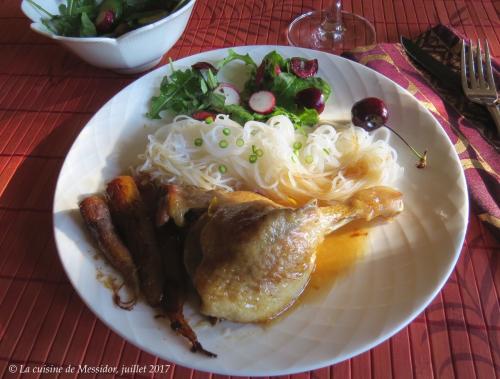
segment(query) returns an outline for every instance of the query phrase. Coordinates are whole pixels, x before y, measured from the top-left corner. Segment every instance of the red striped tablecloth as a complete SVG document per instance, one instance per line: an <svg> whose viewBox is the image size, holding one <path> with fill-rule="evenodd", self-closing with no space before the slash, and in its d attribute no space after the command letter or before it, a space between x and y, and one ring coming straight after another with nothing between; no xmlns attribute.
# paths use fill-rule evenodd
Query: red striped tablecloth
<svg viewBox="0 0 500 379"><path fill-rule="evenodd" d="M92 115L110 98L134 79L91 67L52 42L30 31L28 20L21 14L19 1L0 0L0 363L0 377L20 376L9 372L10 364L27 366L108 365L115 366L152 363L167 364L129 344L106 327L86 308L69 283L58 259L52 233L51 207L55 183L64 158L73 140ZM459 262L446 285L429 307L408 326L388 341L357 357L333 366L292 376L296 378L382 378L433 377L492 378L500 374L499 243L487 227L479 221L476 210L472 207L466 239ZM328 1L198 0L186 32L168 55L174 59L214 48L252 44L286 44L284 30L292 18L306 10L319 8ZM500 3L488 0L344 0L344 8L363 15L375 24L379 41L396 42L401 34L413 37L437 23L449 24L471 38L488 37L494 55L500 56ZM208 378L212 375L173 365L164 378ZM135 375L142 378L154 375Z"/></svg>

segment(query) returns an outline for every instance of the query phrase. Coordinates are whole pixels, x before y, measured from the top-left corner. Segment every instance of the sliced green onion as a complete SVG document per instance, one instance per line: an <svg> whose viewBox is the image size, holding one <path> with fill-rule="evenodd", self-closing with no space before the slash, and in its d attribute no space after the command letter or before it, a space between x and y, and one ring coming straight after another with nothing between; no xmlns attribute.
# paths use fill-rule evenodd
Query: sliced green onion
<svg viewBox="0 0 500 379"><path fill-rule="evenodd" d="M258 158L257 155L253 154L251 156L250 154L249 161L249 162L253 164L254 163L256 162Z"/></svg>
<svg viewBox="0 0 500 379"><path fill-rule="evenodd" d="M262 157L264 153L262 149L256 149L255 153L258 157Z"/></svg>
<svg viewBox="0 0 500 379"><path fill-rule="evenodd" d="M219 165L218 169L221 174L225 174L227 171L227 167L224 165Z"/></svg>
<svg viewBox="0 0 500 379"><path fill-rule="evenodd" d="M311 164L313 161L313 157L310 155L309 155L305 157L305 161L307 164Z"/></svg>
<svg viewBox="0 0 500 379"><path fill-rule="evenodd" d="M325 153L325 154L329 155L330 154L330 150L326 148L323 148L323 150Z"/></svg>
<svg viewBox="0 0 500 379"><path fill-rule="evenodd" d="M219 142L219 147L222 148L227 148L228 146L228 141L224 139L220 141Z"/></svg>
<svg viewBox="0 0 500 379"><path fill-rule="evenodd" d="M242 138L238 138L236 141L236 145L239 147L243 146L244 144L244 140Z"/></svg>
<svg viewBox="0 0 500 379"><path fill-rule="evenodd" d="M228 128L224 128L222 131L225 136L229 136L231 133L230 129Z"/></svg>
<svg viewBox="0 0 500 379"><path fill-rule="evenodd" d="M206 118L205 121L207 124L212 124L214 121L212 117L213 116L210 116Z"/></svg>
<svg viewBox="0 0 500 379"><path fill-rule="evenodd" d="M203 142L202 138L196 138L194 141L194 145L198 147L201 146L202 146Z"/></svg>
<svg viewBox="0 0 500 379"><path fill-rule="evenodd" d="M293 145L293 149L296 150L300 150L302 147L302 143L300 142L295 142Z"/></svg>

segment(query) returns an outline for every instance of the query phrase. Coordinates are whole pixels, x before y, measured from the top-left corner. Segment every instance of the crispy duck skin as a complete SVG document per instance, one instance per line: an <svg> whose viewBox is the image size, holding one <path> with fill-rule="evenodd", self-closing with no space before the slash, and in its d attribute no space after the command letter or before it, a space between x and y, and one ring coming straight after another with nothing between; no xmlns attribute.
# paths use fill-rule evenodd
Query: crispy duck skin
<svg viewBox="0 0 500 379"><path fill-rule="evenodd" d="M226 193L209 202L207 211L189 230L184 247L185 264L194 286L201 299L201 314L237 322L261 322L271 320L289 308L296 300L306 286L314 269L317 248L327 234L352 221L359 219L368 221L378 217L391 218L403 211L402 193L387 187L373 187L356 192L346 202L336 202L326 206L318 206L317 201L312 201L299 208L284 207L253 193L242 191ZM180 188L175 192L182 193Z"/></svg>
<svg viewBox="0 0 500 379"><path fill-rule="evenodd" d="M202 190L196 187L190 186L166 185L163 187L164 195L160 200L157 212L156 221L157 226L160 226L164 224L172 217L176 224L181 227L186 225L186 221L185 217L187 212L191 210L201 209L205 210L212 199L222 196L223 192L221 191L210 191Z"/></svg>
<svg viewBox="0 0 500 379"><path fill-rule="evenodd" d="M130 252L118 235L113 225L110 212L107 204L103 198L97 195L93 195L86 198L79 203L80 212L88 228L98 244L101 251L109 262L122 276L126 285L132 292L132 298L124 303L116 292L114 296L115 303L122 308L127 309L131 309L136 302L139 295L139 281L136 267L134 263Z"/></svg>
<svg viewBox="0 0 500 379"><path fill-rule="evenodd" d="M164 225L171 217L175 222L177 226L186 226L186 215L190 212L196 211L201 216L211 204L218 204L253 201L262 201L275 204L269 199L256 193L247 191L240 191L228 192L220 190L204 190L194 186L172 185L164 185L164 195L160 200L156 216L156 222L157 226Z"/></svg>
<svg viewBox="0 0 500 379"><path fill-rule="evenodd" d="M217 355L204 349L193 330L185 319L183 313L183 307L186 297L187 290L186 283L187 276L184 268L182 259L184 238L183 231L171 221L158 229L158 233L160 244L160 248L163 254L165 269L165 275L164 296L162 300L162 309L166 314L170 321L171 328L178 334L190 341L192 352L201 352L210 357L216 357Z"/></svg>
<svg viewBox="0 0 500 379"><path fill-rule="evenodd" d="M135 182L133 178L129 176L119 176L108 183L106 191L110 202L111 213L115 224L118 230L123 237L132 254L134 261L137 265L142 292L150 305L155 307L160 305L163 295L163 286L165 278L164 273L164 268L157 242L153 225Z"/></svg>

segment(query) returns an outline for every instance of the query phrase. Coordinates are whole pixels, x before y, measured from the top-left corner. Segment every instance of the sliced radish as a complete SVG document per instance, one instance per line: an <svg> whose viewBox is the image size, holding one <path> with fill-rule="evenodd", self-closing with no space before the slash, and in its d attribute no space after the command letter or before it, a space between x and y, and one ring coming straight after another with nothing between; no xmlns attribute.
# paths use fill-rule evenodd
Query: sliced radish
<svg viewBox="0 0 500 379"><path fill-rule="evenodd" d="M261 114L268 114L272 112L275 106L276 102L275 96L272 92L263 90L253 93L249 99L249 107L254 111Z"/></svg>
<svg viewBox="0 0 500 379"><path fill-rule="evenodd" d="M240 103L240 95L236 87L233 85L229 83L220 83L218 87L213 91L216 93L221 94L225 96L225 105L239 105Z"/></svg>
<svg viewBox="0 0 500 379"><path fill-rule="evenodd" d="M204 121L208 118L212 118L214 121L217 115L215 113L207 111L198 111L194 113L190 116L193 118L200 121Z"/></svg>

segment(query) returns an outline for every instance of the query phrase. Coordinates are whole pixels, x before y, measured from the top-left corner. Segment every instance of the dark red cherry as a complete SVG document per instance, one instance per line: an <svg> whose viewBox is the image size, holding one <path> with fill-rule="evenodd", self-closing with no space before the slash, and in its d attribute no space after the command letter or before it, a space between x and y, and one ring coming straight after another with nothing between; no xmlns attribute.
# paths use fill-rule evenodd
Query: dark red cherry
<svg viewBox="0 0 500 379"><path fill-rule="evenodd" d="M366 130L374 130L382 126L384 126L388 119L388 111L386 105L380 98L370 97L361 100L355 103L352 108L352 121L354 125L364 128Z"/></svg>
<svg viewBox="0 0 500 379"><path fill-rule="evenodd" d="M397 132L386 124L389 115L388 110L385 104L381 99L373 97L365 98L355 103L351 110L353 124L368 131L374 130L384 126L387 128L405 143L419 159L417 165L418 168L425 168L426 166L427 150L422 155L418 152Z"/></svg>
<svg viewBox="0 0 500 379"><path fill-rule="evenodd" d="M315 87L311 87L300 91L296 94L295 103L306 108L315 109L318 113L318 114L322 113L325 107L324 96L321 90Z"/></svg>
<svg viewBox="0 0 500 379"><path fill-rule="evenodd" d="M318 70L318 59L308 60L299 57L295 57L290 59L290 67L292 72L297 76L301 78L306 78L314 76Z"/></svg>

